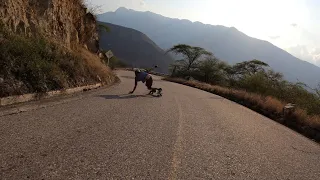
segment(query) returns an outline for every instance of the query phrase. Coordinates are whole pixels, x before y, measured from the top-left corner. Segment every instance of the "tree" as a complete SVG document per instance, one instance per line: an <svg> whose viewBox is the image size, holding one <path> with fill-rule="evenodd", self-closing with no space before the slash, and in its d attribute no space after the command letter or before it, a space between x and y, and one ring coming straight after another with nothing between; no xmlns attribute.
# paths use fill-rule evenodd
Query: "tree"
<svg viewBox="0 0 320 180"><path fill-rule="evenodd" d="M270 85L267 78L263 72L261 72L251 75L245 74L241 79L237 81L237 87L242 88L240 89L245 89L246 91L258 93L263 95L267 95L269 90Z"/></svg>
<svg viewBox="0 0 320 180"><path fill-rule="evenodd" d="M231 68L229 68L228 72L232 74L232 75L238 77L236 78L240 78L244 76L245 75L253 75L260 72L265 72L265 68L270 66L268 64L263 62L259 60L253 59L255 60L240 62L242 63L238 63Z"/></svg>
<svg viewBox="0 0 320 180"><path fill-rule="evenodd" d="M185 66L186 71L188 71L192 68L194 68L197 62L201 57L205 55L209 56L213 55L213 54L200 47L195 47L184 44L178 44L169 49L166 53L171 52L176 53L174 54L179 54L184 56L184 58L182 61L183 63L180 62L181 64Z"/></svg>
<svg viewBox="0 0 320 180"><path fill-rule="evenodd" d="M304 86L309 88L310 89L316 94L319 99L320 99L320 83L319 83L316 88L311 88L305 84L304 85Z"/></svg>
<svg viewBox="0 0 320 180"><path fill-rule="evenodd" d="M102 5L95 5L90 2L92 1L87 0L83 0L83 3L86 8L86 11L91 13L95 15L99 14L103 12Z"/></svg>
<svg viewBox="0 0 320 180"><path fill-rule="evenodd" d="M179 76L178 74L181 73L181 68L183 65L185 61L184 60L180 61L182 60L178 60L173 63L169 65L169 72L171 72L171 75L172 77Z"/></svg>
<svg viewBox="0 0 320 180"><path fill-rule="evenodd" d="M224 77L224 70L225 70L227 66L226 63L222 62L218 59L214 57L209 57L202 61L200 62L198 68L201 74L203 74L203 81L207 82L212 81L221 81L222 79L226 79Z"/></svg>
<svg viewBox="0 0 320 180"><path fill-rule="evenodd" d="M315 90L316 93L319 98L320 98L320 83L319 83L317 88Z"/></svg>
<svg viewBox="0 0 320 180"><path fill-rule="evenodd" d="M304 87L305 88L309 89L310 90L316 95L317 95L317 96L320 100L320 83L316 86L318 87L313 88L309 86L305 83L298 81L298 83L297 84Z"/></svg>
<svg viewBox="0 0 320 180"><path fill-rule="evenodd" d="M267 78L271 81L275 83L282 81L283 81L283 74L278 72L276 72L272 70L268 70L265 74L266 74Z"/></svg>
<svg viewBox="0 0 320 180"><path fill-rule="evenodd" d="M107 32L110 32L110 28L106 25L102 24L98 24L99 29L103 30Z"/></svg>

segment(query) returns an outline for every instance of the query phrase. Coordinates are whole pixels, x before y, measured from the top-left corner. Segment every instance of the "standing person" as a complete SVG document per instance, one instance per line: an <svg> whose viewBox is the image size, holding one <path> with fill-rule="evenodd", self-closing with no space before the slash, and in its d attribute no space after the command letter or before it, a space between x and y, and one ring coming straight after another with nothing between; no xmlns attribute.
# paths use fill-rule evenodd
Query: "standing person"
<svg viewBox="0 0 320 180"><path fill-rule="evenodd" d="M141 81L147 86L148 90L150 90L149 94L156 92L158 89L158 93L159 93L163 90L160 88L152 88L153 82L152 76L148 73L140 70L139 69L135 69L135 85L133 90L129 92L130 94L134 93L135 89L136 91L137 84L140 80Z"/></svg>

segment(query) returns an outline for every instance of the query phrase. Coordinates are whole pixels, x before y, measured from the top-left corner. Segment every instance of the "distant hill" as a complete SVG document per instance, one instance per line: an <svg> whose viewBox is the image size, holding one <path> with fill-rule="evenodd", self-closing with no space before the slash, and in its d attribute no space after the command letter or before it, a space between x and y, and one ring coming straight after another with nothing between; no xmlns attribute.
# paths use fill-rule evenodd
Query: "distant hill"
<svg viewBox="0 0 320 180"><path fill-rule="evenodd" d="M200 46L214 53L219 58L232 64L247 60L258 59L267 63L275 70L283 73L288 81L295 81L298 79L314 87L320 80L320 68L308 62L300 60L283 50L266 41L250 37L233 27L230 28L222 26L207 25L199 22L192 23L191 21L168 18L151 12L140 12L124 8L120 8L114 12L109 12L99 15L98 18L100 21L107 22L135 29L145 34L163 49L167 49L178 43L184 43L196 46Z"/></svg>
<svg viewBox="0 0 320 180"><path fill-rule="evenodd" d="M159 47L150 39L144 34L136 30L108 23L99 22L100 24L104 24L110 28L110 33L103 30L99 30L100 40L100 47L105 50L110 50L121 60L127 64L136 67L142 67L146 68L151 67L158 65L157 71L160 72L167 73L169 65L173 62L173 58L168 55L166 55L164 50Z"/></svg>

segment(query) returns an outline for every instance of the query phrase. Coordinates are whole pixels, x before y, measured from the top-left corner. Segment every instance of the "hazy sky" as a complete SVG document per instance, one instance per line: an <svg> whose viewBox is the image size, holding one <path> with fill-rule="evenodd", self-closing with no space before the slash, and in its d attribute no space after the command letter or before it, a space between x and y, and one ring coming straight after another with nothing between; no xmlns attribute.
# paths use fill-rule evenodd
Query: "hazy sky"
<svg viewBox="0 0 320 180"><path fill-rule="evenodd" d="M188 19L192 21L199 21L208 24L216 25L233 26L239 30L250 36L269 41L279 47L304 60L311 62L320 66L320 0L87 0L92 5L101 5L101 12L114 11L120 7L125 7L131 9L142 11L149 11L169 17L184 19Z"/></svg>

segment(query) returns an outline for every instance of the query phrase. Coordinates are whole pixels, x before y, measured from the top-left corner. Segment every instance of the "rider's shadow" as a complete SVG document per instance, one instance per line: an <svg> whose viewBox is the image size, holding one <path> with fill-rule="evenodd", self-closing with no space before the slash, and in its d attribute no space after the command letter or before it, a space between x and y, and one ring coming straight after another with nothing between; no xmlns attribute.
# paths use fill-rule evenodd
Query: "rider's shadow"
<svg viewBox="0 0 320 180"><path fill-rule="evenodd" d="M141 98L148 97L152 97L154 96L142 95L136 95L128 94L124 94L122 95L98 95L98 97L101 97L107 99L126 99Z"/></svg>

